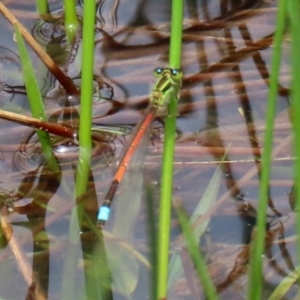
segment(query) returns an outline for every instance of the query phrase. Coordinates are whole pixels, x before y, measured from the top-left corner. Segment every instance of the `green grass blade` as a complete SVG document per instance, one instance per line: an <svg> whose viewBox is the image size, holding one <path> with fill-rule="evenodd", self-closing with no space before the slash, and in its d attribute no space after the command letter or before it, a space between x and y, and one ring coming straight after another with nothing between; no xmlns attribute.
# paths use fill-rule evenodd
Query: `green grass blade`
<svg viewBox="0 0 300 300"><path fill-rule="evenodd" d="M217 199L219 189L221 181L222 173L219 166L217 169L208 186L201 198L196 208L189 219L189 223L192 224L201 216L211 209ZM170 262L168 282L169 289L174 283L178 279L182 276L183 272L183 268L181 262L180 251L175 251ZM210 220L210 218L208 218L193 229L193 236L196 241L200 241L201 237L206 230ZM184 245L184 240L181 245L176 245L180 247Z"/></svg>
<svg viewBox="0 0 300 300"><path fill-rule="evenodd" d="M15 31L19 52L23 70L24 74L24 80L31 111L33 117L44 120L47 120L42 99L37 82L32 64L24 42L23 38L17 25L15 25Z"/></svg>
<svg viewBox="0 0 300 300"><path fill-rule="evenodd" d="M17 24L14 25L15 31L19 53L21 61L26 89L31 111L33 117L42 120L47 121L46 115L42 98L39 89L37 81L33 67L22 36L19 29ZM49 164L52 170L57 171L59 170L56 160L53 154L49 135L46 131L36 130L37 134L40 141L44 156Z"/></svg>
<svg viewBox="0 0 300 300"><path fill-rule="evenodd" d="M217 291L208 272L205 261L204 257L203 257L199 248L198 243L194 235L188 219L185 213L182 208L177 208L177 213L179 222L183 232L188 251L192 260L197 273L199 279L201 280L205 295L207 300L213 300L218 299Z"/></svg>
<svg viewBox="0 0 300 300"><path fill-rule="evenodd" d="M163 160L161 184L160 209L158 241L158 254L157 287L158 299L162 299L166 298L167 292L168 262L170 222L171 215L172 184L174 151L175 141L176 120L177 112L177 99L173 96L170 100L168 108L169 114L166 118L165 123L165 132L163 156ZM181 64L181 43L183 15L183 0L172 0L172 22L171 26L172 30L171 35L169 64L171 68L180 68Z"/></svg>
<svg viewBox="0 0 300 300"><path fill-rule="evenodd" d="M277 80L279 75L281 54L281 45L283 38L285 25L286 9L286 0L279 0L279 7L277 17L277 26L274 41L274 48L272 58L271 74L266 117L266 130L265 134L262 158L261 179L260 184L259 201L257 213L257 225L254 231L254 239L251 246L248 292L247 299L252 300L261 299L262 287L263 282L262 277L262 256L264 252L266 229L266 213L268 201L268 197L270 170L272 155L273 132L276 107L278 84Z"/></svg>
<svg viewBox="0 0 300 300"><path fill-rule="evenodd" d="M295 270L294 270L288 274L289 275L285 277L275 289L271 295L268 299L269 300L279 300L284 299L285 294L286 294L299 278L299 268Z"/></svg>
<svg viewBox="0 0 300 300"><path fill-rule="evenodd" d="M296 232L298 236L297 243L297 255L298 259L297 262L299 266L300 248L300 182L300 145L299 141L300 137L300 118L299 120L300 108L299 102L300 96L300 59L299 55L300 43L300 34L299 30L300 26L300 13L299 8L300 3L299 0L289 0L288 3L288 11L290 23L290 30L292 47L291 52L292 85L292 92L291 111L292 121L294 133L294 153L297 158L295 162L294 168L295 192L295 198L297 214L296 223Z"/></svg>

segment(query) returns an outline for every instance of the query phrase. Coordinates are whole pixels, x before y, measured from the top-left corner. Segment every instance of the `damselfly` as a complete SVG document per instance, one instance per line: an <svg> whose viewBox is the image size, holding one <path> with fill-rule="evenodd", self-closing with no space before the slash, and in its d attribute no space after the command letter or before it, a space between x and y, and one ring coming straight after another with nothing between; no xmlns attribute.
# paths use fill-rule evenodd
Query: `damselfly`
<svg viewBox="0 0 300 300"><path fill-rule="evenodd" d="M143 139L147 128L152 124L159 110L167 104L170 95L173 94L178 98L179 90L181 86L181 81L182 73L179 69L162 68L158 68L154 71L154 75L158 78L154 86L150 95L150 102L146 113L140 124L138 124L130 141L129 147L125 148L126 151L122 154L120 159L110 187L106 195L104 202L99 211L98 216L98 226L102 227L108 219L110 214L110 207L118 187L123 178L129 164L138 146Z"/></svg>

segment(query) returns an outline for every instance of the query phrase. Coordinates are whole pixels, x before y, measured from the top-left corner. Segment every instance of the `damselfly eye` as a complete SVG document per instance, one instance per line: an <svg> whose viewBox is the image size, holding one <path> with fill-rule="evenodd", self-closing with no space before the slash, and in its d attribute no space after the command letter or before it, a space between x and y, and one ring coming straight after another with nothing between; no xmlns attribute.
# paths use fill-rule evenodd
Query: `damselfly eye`
<svg viewBox="0 0 300 300"><path fill-rule="evenodd" d="M176 76L179 72L180 71L176 69L172 69L171 73L172 73L173 76Z"/></svg>
<svg viewBox="0 0 300 300"><path fill-rule="evenodd" d="M182 74L181 70L177 69L171 69L171 72L172 76L173 76L178 79L182 78Z"/></svg>
<svg viewBox="0 0 300 300"><path fill-rule="evenodd" d="M159 67L155 69L154 72L154 76L158 77L159 76L161 75L164 69L160 67Z"/></svg>

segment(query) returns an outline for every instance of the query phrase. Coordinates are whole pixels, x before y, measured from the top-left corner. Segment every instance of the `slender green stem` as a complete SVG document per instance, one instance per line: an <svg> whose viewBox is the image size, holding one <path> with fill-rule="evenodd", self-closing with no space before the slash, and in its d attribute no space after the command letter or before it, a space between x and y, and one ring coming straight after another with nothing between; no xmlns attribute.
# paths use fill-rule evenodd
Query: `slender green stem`
<svg viewBox="0 0 300 300"><path fill-rule="evenodd" d="M86 0L84 3L83 30L82 72L81 91L80 123L79 126L79 143L80 147L78 164L76 176L75 195L76 199L86 191L90 169L92 143L91 134L92 115L93 83L94 47L94 34L95 12L95 0ZM75 283L75 277L71 276L71 275L76 273L76 262L80 253L79 250L79 244L80 238L79 234L83 218L84 210L84 202L80 202L72 211L69 234L69 238L70 244L69 251L65 265L64 272L64 279L61 299L74 299Z"/></svg>
<svg viewBox="0 0 300 300"><path fill-rule="evenodd" d="M43 15L48 15L50 12L48 2L47 0L38 0L36 1L38 13L42 16Z"/></svg>
<svg viewBox="0 0 300 300"><path fill-rule="evenodd" d="M172 11L171 30L170 49L169 60L169 64L171 68L179 69L181 66L181 54L182 48L181 50L182 40L182 35L183 13L183 0L173 0L172 3ZM177 109L176 112L177 114Z"/></svg>
<svg viewBox="0 0 300 300"><path fill-rule="evenodd" d="M174 159L175 134L176 128L177 104L177 97L172 97L168 106L169 115L165 121L165 133L163 159L161 185L160 210L159 223L158 246L157 289L157 299L165 299L167 295L167 285L168 269L170 229L171 212L172 190L173 158ZM172 7L171 36L170 45L170 51L169 64L171 68L180 68L181 62L181 43L182 29L183 7L183 0L172 0Z"/></svg>
<svg viewBox="0 0 300 300"><path fill-rule="evenodd" d="M64 0L65 14L65 27L66 33L68 40L69 43L73 43L75 41L76 33L79 28L80 24L77 16L76 7L76 2L78 1L72 0Z"/></svg>
<svg viewBox="0 0 300 300"><path fill-rule="evenodd" d="M82 66L81 95L80 117L79 132L79 144L80 148L78 165L77 169L75 191L75 197L77 198L83 194L86 190L90 168L91 155L92 141L91 137L93 93L93 77L94 55L94 33L95 11L95 0L86 0L84 8L83 37ZM78 213L79 225L82 222L83 208L81 210L78 205L76 216ZM74 231L76 236L78 237L78 232ZM83 202L79 205L83 207Z"/></svg>
<svg viewBox="0 0 300 300"><path fill-rule="evenodd" d="M290 30L292 45L291 53L292 71L292 93L291 110L292 120L294 132L294 150L295 156L298 158L295 162L294 169L295 187L294 185L295 193L295 198L297 214L296 223L296 231L298 236L297 243L297 248L298 266L300 261L300 205L300 145L299 141L300 137L300 119L299 121L300 109L299 101L300 97L300 60L299 56L300 42L299 31L300 25L299 0L289 0L288 3L288 10L290 22ZM297 281L300 282L300 279Z"/></svg>
<svg viewBox="0 0 300 300"><path fill-rule="evenodd" d="M250 264L249 278L248 295L248 299L251 300L261 299L262 287L263 282L262 277L262 259L264 251L266 231L266 213L268 201L270 170L272 155L273 132L278 86L278 78L280 69L281 51L281 46L285 26L286 6L286 0L279 0L279 7L277 17L277 24L274 41L274 48L272 58L270 85L266 114L266 129L263 149L261 175L260 185L259 202L257 213L257 226L254 232L254 238L251 249Z"/></svg>
<svg viewBox="0 0 300 300"><path fill-rule="evenodd" d="M76 178L76 197L78 197L85 192L87 184L87 175L89 171L90 153L92 145L91 133L92 121L93 90L93 84L94 52L94 35L95 13L95 0L86 0L84 3L84 12L83 35L82 67L81 95L80 118L79 137L80 147L80 151L78 169L77 173L79 177ZM87 159L88 163L81 166L82 159ZM84 173L86 177L83 181L81 177Z"/></svg>
<svg viewBox="0 0 300 300"><path fill-rule="evenodd" d="M153 191L151 187L147 187L146 193L147 197L146 203L147 207L147 217L148 237L150 249L150 259L152 267L151 273L151 277L150 290L149 296L151 300L155 300L156 299L157 291L156 276L157 278L157 251L156 253L157 245L157 240L155 224L154 202L153 199Z"/></svg>

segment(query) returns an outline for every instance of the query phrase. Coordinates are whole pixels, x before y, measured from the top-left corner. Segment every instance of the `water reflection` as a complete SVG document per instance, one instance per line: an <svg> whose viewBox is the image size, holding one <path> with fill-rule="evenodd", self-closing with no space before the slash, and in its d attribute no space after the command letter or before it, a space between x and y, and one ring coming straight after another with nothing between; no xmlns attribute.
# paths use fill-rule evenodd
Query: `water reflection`
<svg viewBox="0 0 300 300"><path fill-rule="evenodd" d="M182 68L185 74L179 109L175 166L174 197L179 198L189 212L193 211L222 157L226 154L225 161L222 165L223 179L217 204L214 208L208 232L200 243L207 256L208 267L223 299L230 299L245 294L247 264L249 259L248 243L255 223L259 180L259 167L264 126L266 100L269 84L271 48L275 17L275 3L268 1L214 1L190 1L185 11ZM71 192L74 187L74 170L77 163L77 146L75 141L53 138L54 149L61 168L59 175L51 173L42 157L39 144L34 136L11 125L6 128L14 139L8 149L9 136L0 141L6 173L11 182L7 188L8 179L1 181L1 202L14 211L10 216L15 232L25 234L19 243L32 257L33 269L49 299L60 299L66 256L75 246L68 240L69 216L73 205ZM147 104L153 68L167 64L170 8L168 1L136 1L136 3L99 1L97 13L94 79L95 97L94 115L96 123L135 125ZM94 159L87 193L76 201L85 205L84 226L78 234L81 244L76 244L76 274L72 274L75 283L74 291L81 300L88 294L92 300L100 297L88 284L97 288L99 275L107 283L100 289L108 298L123 299L127 297L125 289L115 282L127 282L123 275L127 273L130 280L127 292L134 299L146 299L148 295L145 285L149 286L149 271L145 261L149 251L145 221L146 209L143 201L130 239L124 240L104 234L113 249L122 253L118 256L134 264L124 264L124 270L131 269L120 277L109 270L103 241L93 226L97 209L110 178L108 167L114 153L119 153L126 141L123 135L117 140L109 134L103 136L103 143L95 143ZM290 133L288 106L289 67L283 64L278 92L278 113L274 146L276 154L269 192L268 226L269 232L265 261L266 295L293 269L295 260L293 218L288 201L293 184L291 170L293 162L289 142L281 143ZM66 49L62 27L44 23L33 28L37 38L45 31L47 37L41 41L60 62L63 69L80 86L80 59L81 39L79 38L73 49ZM42 77L45 99L51 120L77 125L79 99L70 99L46 71ZM181 248L185 274L175 282L170 292L170 299L198 299L202 294L192 273L185 250ZM156 182L160 179L161 143L156 138L149 148L144 177L146 182ZM28 286L24 284L14 291L5 281L1 287L1 297L24 299ZM23 93L22 82L11 82L3 78L3 91L10 96ZM0 257L1 264L8 255L5 242ZM13 273L16 266L9 262L4 266ZM126 215L124 208L115 215ZM154 193L155 198L160 188L157 184ZM16 275L11 282L23 280ZM64 179L68 189L61 184ZM22 151L16 152L21 143ZM106 270L101 274L99 266ZM290 49L286 42L284 48ZM154 210L158 207L154 201ZM175 224L172 232L177 230Z"/></svg>

